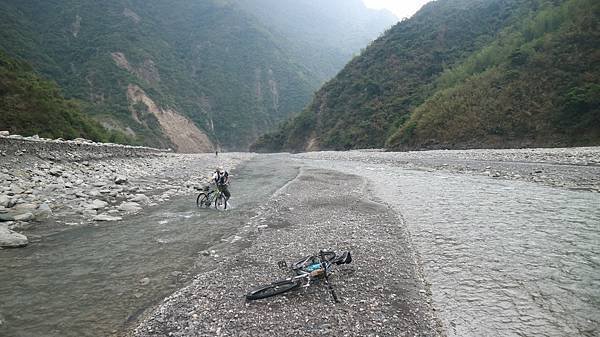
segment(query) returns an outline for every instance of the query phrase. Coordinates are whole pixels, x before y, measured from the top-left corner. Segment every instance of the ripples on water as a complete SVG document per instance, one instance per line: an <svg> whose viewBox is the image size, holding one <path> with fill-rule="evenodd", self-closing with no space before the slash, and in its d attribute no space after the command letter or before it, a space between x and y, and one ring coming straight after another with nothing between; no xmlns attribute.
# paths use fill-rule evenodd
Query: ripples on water
<svg viewBox="0 0 600 337"><path fill-rule="evenodd" d="M340 163L335 167L350 173L364 172L366 177L376 181L374 189L380 197L403 214L422 259L427 280L432 283L433 298L450 336L599 336L600 330L600 194L547 187L530 183L492 179L483 177L402 170L398 168Z"/></svg>

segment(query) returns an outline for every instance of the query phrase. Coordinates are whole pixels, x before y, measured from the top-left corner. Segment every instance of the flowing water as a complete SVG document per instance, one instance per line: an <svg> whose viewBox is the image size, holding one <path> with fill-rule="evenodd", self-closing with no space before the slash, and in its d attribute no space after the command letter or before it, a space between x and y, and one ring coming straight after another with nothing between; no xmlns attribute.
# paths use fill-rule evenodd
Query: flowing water
<svg viewBox="0 0 600 337"><path fill-rule="evenodd" d="M144 310L186 283L200 266L196 264L198 254L236 232L254 214L256 206L268 199L272 193L296 176L297 168L289 164L285 156L263 156L258 160L249 162L233 173L231 209L227 211L217 211L213 209L196 209L194 196L181 197L145 210L142 214L129 217L120 222L99 224L56 231L26 248L0 251L0 336L25 337L107 336L120 331Z"/></svg>
<svg viewBox="0 0 600 337"><path fill-rule="evenodd" d="M313 161L314 165L362 175L372 181L374 194L403 215L421 258L426 279L431 285L433 299L449 336L600 336L600 193L570 190L517 181L497 180L485 177L437 172L411 171L388 165L376 165L354 162Z"/></svg>
<svg viewBox="0 0 600 337"><path fill-rule="evenodd" d="M422 262L425 276L430 283L434 302L449 336L600 336L600 194L556 188L523 182L499 180L484 177L436 172L411 171L387 165L334 161L310 161L310 165L361 175L371 180L374 194L403 215ZM196 210L192 196L171 201L117 223L67 229L46 237L25 249L0 250L0 336L22 337L53 336L106 336L119 331L142 311L187 282L194 273L205 266L196 265L198 253L236 232L255 213L254 209L297 174L297 166L306 164L279 155L259 157L234 173L232 211Z"/></svg>

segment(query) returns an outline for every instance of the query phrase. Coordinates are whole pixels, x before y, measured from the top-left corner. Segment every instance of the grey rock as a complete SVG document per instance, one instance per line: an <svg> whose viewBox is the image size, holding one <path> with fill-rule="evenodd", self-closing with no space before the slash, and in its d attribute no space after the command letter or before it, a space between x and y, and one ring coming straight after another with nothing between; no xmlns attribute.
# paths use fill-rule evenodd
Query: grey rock
<svg viewBox="0 0 600 337"><path fill-rule="evenodd" d="M0 247L12 248L25 246L29 243L27 237L23 235L4 227L0 227Z"/></svg>
<svg viewBox="0 0 600 337"><path fill-rule="evenodd" d="M13 199L8 196L4 195L0 195L0 206L4 207L8 207L8 205L11 199Z"/></svg>
<svg viewBox="0 0 600 337"><path fill-rule="evenodd" d="M14 216L14 220L17 221L29 221L33 219L34 219L34 217L33 213L28 212L26 213L19 214Z"/></svg>
<svg viewBox="0 0 600 337"><path fill-rule="evenodd" d="M128 180L125 176L116 176L114 182L119 185L124 184L125 184L129 181Z"/></svg>
<svg viewBox="0 0 600 337"><path fill-rule="evenodd" d="M16 205L13 210L14 211L18 213L34 212L32 211L38 208L38 205L36 204L28 203L24 203L22 204Z"/></svg>
<svg viewBox="0 0 600 337"><path fill-rule="evenodd" d="M87 208L97 210L105 208L107 205L108 207L108 203L104 201L99 199L96 199L92 201L92 203L87 206Z"/></svg>
<svg viewBox="0 0 600 337"><path fill-rule="evenodd" d="M3 130L1 131L0 132L0 136L5 137L9 136L10 134L10 132L8 131Z"/></svg>
<svg viewBox="0 0 600 337"><path fill-rule="evenodd" d="M112 216L104 214L98 214L100 215L96 215L93 219L95 221L104 221L108 222L113 221L118 221L122 220L122 217Z"/></svg>
<svg viewBox="0 0 600 337"><path fill-rule="evenodd" d="M80 211L84 216L89 217L93 217L97 215L97 211L92 209L84 209Z"/></svg>
<svg viewBox="0 0 600 337"><path fill-rule="evenodd" d="M58 167L54 167L50 169L49 174L56 177L60 177L62 174L62 169L61 169Z"/></svg>
<svg viewBox="0 0 600 337"><path fill-rule="evenodd" d="M13 221L15 220L13 215L8 213L0 213L0 222Z"/></svg>
<svg viewBox="0 0 600 337"><path fill-rule="evenodd" d="M35 210L34 214L37 220L38 219L44 219L49 217L52 216L53 213L51 208L47 203L43 203Z"/></svg>
<svg viewBox="0 0 600 337"><path fill-rule="evenodd" d="M145 286L149 284L150 283L150 279L148 277L144 277L146 278L143 278L139 281L142 286Z"/></svg>
<svg viewBox="0 0 600 337"><path fill-rule="evenodd" d="M135 202L146 204L150 203L150 198L143 194L137 194L131 199L134 203Z"/></svg>
<svg viewBox="0 0 600 337"><path fill-rule="evenodd" d="M140 210L141 210L141 206L138 203L134 202L123 202L118 208L119 210L127 212L136 212Z"/></svg>

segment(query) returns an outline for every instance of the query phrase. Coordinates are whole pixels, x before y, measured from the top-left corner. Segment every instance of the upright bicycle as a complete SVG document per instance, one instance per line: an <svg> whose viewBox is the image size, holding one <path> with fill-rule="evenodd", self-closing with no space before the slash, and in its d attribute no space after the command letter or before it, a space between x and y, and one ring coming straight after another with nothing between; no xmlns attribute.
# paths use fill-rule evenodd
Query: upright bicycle
<svg viewBox="0 0 600 337"><path fill-rule="evenodd" d="M211 186L204 186L200 193L198 195L196 199L196 205L201 208L204 207L209 208L212 204L217 209L227 209L227 200L224 194L217 188L211 189Z"/></svg>

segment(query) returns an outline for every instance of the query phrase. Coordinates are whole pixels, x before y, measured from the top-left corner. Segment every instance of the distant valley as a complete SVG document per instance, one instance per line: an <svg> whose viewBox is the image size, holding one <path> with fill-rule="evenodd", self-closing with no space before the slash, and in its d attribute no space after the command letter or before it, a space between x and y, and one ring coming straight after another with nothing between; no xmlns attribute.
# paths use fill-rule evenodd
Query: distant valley
<svg viewBox="0 0 600 337"><path fill-rule="evenodd" d="M397 20L389 12L368 10L360 0L345 1L331 0L318 7L311 1L254 1L180 0L152 2L137 0L27 2L8 0L0 3L0 48L5 54L2 66L15 62L27 64L32 72L41 79L55 82L57 95L71 102L71 109L95 125L92 132L82 125L78 132L54 116L65 115L65 110L56 105L46 110L14 108L19 99L27 101L27 95L13 94L0 105L0 128L21 134L71 138L75 135L101 141L113 141L172 148L181 152L204 152L216 149L245 150L260 135L274 128L293 113L301 111L321 84L335 74L352 56ZM281 15L294 12L298 16L282 19ZM14 77L2 77L3 84L13 81ZM56 121L51 127L42 121L49 119ZM333 15L337 11L347 11L342 15ZM54 103L38 102L46 106Z"/></svg>

